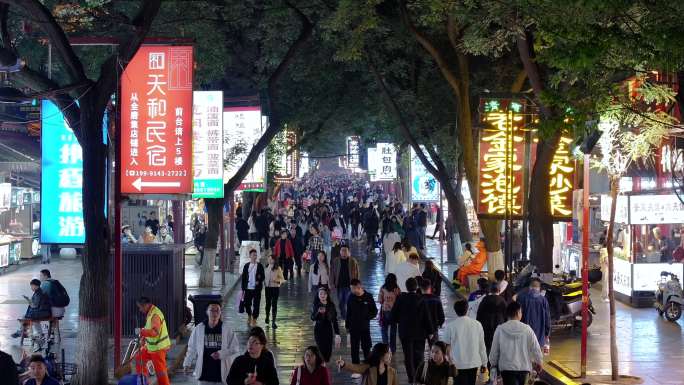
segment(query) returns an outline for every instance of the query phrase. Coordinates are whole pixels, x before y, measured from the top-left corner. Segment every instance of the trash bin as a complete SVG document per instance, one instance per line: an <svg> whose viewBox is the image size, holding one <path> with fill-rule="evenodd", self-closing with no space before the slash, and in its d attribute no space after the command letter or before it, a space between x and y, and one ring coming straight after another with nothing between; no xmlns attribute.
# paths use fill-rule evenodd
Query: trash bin
<svg viewBox="0 0 684 385"><path fill-rule="evenodd" d="M188 299L193 305L193 311L195 326L201 322L203 322L206 318L206 311L208 306L210 302L217 302L222 303L222 296L219 294L201 294L197 295L189 295Z"/></svg>

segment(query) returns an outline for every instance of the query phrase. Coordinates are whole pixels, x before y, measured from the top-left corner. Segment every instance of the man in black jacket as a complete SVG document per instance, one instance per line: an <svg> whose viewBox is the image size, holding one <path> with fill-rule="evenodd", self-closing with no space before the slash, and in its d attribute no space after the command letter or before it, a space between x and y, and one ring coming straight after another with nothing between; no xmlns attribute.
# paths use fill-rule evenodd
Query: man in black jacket
<svg viewBox="0 0 684 385"><path fill-rule="evenodd" d="M257 252L254 248L249 252L250 262L244 265L241 277L241 286L243 293L243 298L245 311L248 315L248 324L255 327L259 314L262 287L265 279L265 273L263 265L257 261Z"/></svg>
<svg viewBox="0 0 684 385"><path fill-rule="evenodd" d="M356 364L360 364L359 349L360 344L363 351L364 359L368 359L372 344L370 332L370 321L376 317L378 311L376 304L372 295L364 290L362 283L357 279L351 279L350 283L351 287L351 294L348 300L346 313L345 326L350 336L352 363Z"/></svg>
<svg viewBox="0 0 684 385"><path fill-rule="evenodd" d="M441 300L438 296L433 294L432 281L424 277L420 283L421 294L422 300L428 312L431 322L431 327L428 334L433 336L428 341L430 345L434 342L438 340L438 331L443 325L445 321L445 316Z"/></svg>
<svg viewBox="0 0 684 385"><path fill-rule="evenodd" d="M238 210L236 217L236 229L239 245L241 245L243 241L249 240L249 225L247 221L242 217L242 212Z"/></svg>
<svg viewBox="0 0 684 385"><path fill-rule="evenodd" d="M262 251L269 247L269 223L266 210L262 209L260 214L256 218L255 225L257 229L259 236L259 240L262 246Z"/></svg>
<svg viewBox="0 0 684 385"><path fill-rule="evenodd" d="M430 313L420 295L416 294L417 284L416 279L412 277L406 280L406 287L408 292L402 293L399 295L392 309L391 319L398 323L399 335L405 359L406 370L408 378L408 383L414 383L415 373L417 367L422 360L426 338L430 338L432 329L432 321L430 318Z"/></svg>
<svg viewBox="0 0 684 385"><path fill-rule="evenodd" d="M4 384L13 385L19 385L19 379L18 375L17 366L13 359L11 355L4 352L0 350L0 378L3 378Z"/></svg>

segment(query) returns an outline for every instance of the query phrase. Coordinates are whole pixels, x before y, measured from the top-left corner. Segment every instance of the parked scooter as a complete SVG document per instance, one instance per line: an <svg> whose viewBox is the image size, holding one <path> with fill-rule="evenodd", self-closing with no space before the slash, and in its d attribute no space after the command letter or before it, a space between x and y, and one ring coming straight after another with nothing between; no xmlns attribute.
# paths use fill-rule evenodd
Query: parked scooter
<svg viewBox="0 0 684 385"><path fill-rule="evenodd" d="M673 322L677 321L682 316L682 306L684 303L682 287L678 278L675 274L663 270L660 275L662 277L658 283L658 287L655 294L656 298L655 306L660 316L664 315L667 320ZM668 275L671 279L667 279Z"/></svg>

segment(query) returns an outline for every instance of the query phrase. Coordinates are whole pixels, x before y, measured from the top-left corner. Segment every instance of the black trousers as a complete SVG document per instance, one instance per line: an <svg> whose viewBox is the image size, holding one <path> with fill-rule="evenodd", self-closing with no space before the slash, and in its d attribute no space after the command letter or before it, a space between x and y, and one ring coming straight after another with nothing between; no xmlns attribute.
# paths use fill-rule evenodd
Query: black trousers
<svg viewBox="0 0 684 385"><path fill-rule="evenodd" d="M409 384L414 382L417 367L424 358L425 339L418 339L400 338L404 359L405 366Z"/></svg>
<svg viewBox="0 0 684 385"><path fill-rule="evenodd" d="M283 270L284 280L288 280L290 275L294 277L293 264L294 266L293 258L291 258L281 257L283 256L279 257L279 263Z"/></svg>
<svg viewBox="0 0 684 385"><path fill-rule="evenodd" d="M501 376L503 380L503 385L525 385L527 381L528 371L502 371Z"/></svg>
<svg viewBox="0 0 684 385"><path fill-rule="evenodd" d="M247 289L245 291L244 298L245 312L249 315L256 319L258 318L259 314L260 305L261 297L261 290L253 290Z"/></svg>
<svg viewBox="0 0 684 385"><path fill-rule="evenodd" d="M350 331L350 339L351 349L352 363L356 364L360 364L359 348L359 344L363 352L364 358L365 360L369 357L372 343L371 339L370 330L363 331Z"/></svg>
<svg viewBox="0 0 684 385"><path fill-rule="evenodd" d="M277 312L277 304L279 296L279 292L280 288L278 287L265 287L265 295L266 299L265 310L266 316L267 318L272 314L271 320L275 323Z"/></svg>
<svg viewBox="0 0 684 385"><path fill-rule="evenodd" d="M479 368L472 368L470 369L458 369L458 373L454 380L454 385L476 385L476 381L478 373Z"/></svg>

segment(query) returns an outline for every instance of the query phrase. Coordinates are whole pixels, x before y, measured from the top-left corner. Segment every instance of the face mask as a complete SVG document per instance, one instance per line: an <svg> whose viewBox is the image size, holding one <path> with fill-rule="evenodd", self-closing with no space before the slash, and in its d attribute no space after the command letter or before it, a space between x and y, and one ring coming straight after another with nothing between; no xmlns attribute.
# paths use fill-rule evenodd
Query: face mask
<svg viewBox="0 0 684 385"><path fill-rule="evenodd" d="M530 292L534 295L536 296L540 295L541 291L541 289L539 288L530 288Z"/></svg>

